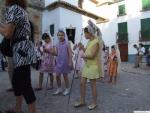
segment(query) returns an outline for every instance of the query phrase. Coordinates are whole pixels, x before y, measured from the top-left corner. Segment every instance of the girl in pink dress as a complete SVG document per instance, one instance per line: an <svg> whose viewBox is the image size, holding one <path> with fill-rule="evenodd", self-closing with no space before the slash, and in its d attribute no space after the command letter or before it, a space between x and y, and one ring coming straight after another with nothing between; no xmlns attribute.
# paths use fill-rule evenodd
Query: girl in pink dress
<svg viewBox="0 0 150 113"><path fill-rule="evenodd" d="M46 33L44 33L42 37L43 41L44 39L45 45L44 43L42 50L43 48L42 53L42 58L41 65L39 71L40 71L39 80L39 87L34 90L40 91L38 90L42 90L43 77L44 73L48 73L50 78L50 85L48 89L49 90L53 89L53 75L54 61L53 50L53 46L51 42L50 36Z"/></svg>

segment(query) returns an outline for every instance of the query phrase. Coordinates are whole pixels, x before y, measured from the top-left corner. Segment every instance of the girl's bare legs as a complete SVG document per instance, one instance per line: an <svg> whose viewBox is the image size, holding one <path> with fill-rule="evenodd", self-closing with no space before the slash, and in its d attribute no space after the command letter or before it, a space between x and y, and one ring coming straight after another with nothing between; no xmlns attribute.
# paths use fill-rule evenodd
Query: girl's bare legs
<svg viewBox="0 0 150 113"><path fill-rule="evenodd" d="M56 91L56 92L53 93L53 95L57 95L61 93L62 93L61 82L61 75L57 74L56 77L56 79L58 87Z"/></svg>
<svg viewBox="0 0 150 113"><path fill-rule="evenodd" d="M52 73L49 73L50 79L50 88L53 88L53 84L54 78Z"/></svg>
<svg viewBox="0 0 150 113"><path fill-rule="evenodd" d="M118 83L117 82L117 74L114 78L114 84Z"/></svg>
<svg viewBox="0 0 150 113"><path fill-rule="evenodd" d="M39 75L39 80L38 87L34 89L37 91L41 90L42 89L43 77L43 75L45 74L41 73Z"/></svg>
<svg viewBox="0 0 150 113"><path fill-rule="evenodd" d="M64 92L63 93L64 96L68 95L70 91L70 87L69 82L68 74L63 74L64 79L66 88Z"/></svg>
<svg viewBox="0 0 150 113"><path fill-rule="evenodd" d="M112 82L113 77L109 75L109 83L113 83Z"/></svg>
<svg viewBox="0 0 150 113"><path fill-rule="evenodd" d="M74 78L78 79L79 77L79 73L80 75L79 70L76 70L76 77Z"/></svg>
<svg viewBox="0 0 150 113"><path fill-rule="evenodd" d="M58 88L62 87L61 86L61 75L56 75L56 79Z"/></svg>
<svg viewBox="0 0 150 113"><path fill-rule="evenodd" d="M83 104L85 103L85 100L86 88L87 79L82 77L81 79L80 86L80 103Z"/></svg>
<svg viewBox="0 0 150 113"><path fill-rule="evenodd" d="M42 88L43 80L43 75L45 74L41 73L40 72L39 79L39 88Z"/></svg>
<svg viewBox="0 0 150 113"><path fill-rule="evenodd" d="M64 79L66 88L69 88L69 83L68 74L63 74Z"/></svg>
<svg viewBox="0 0 150 113"><path fill-rule="evenodd" d="M96 83L96 79L92 80L91 79L91 84L92 90L93 100L91 105L96 106L97 104L97 90Z"/></svg>

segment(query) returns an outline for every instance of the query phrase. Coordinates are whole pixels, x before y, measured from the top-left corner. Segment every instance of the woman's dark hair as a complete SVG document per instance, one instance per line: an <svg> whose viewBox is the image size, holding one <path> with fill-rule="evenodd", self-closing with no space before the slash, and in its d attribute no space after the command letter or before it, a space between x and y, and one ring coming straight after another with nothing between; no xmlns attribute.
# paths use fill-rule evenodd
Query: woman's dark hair
<svg viewBox="0 0 150 113"><path fill-rule="evenodd" d="M144 45L142 43L138 44L142 47L144 47Z"/></svg>
<svg viewBox="0 0 150 113"><path fill-rule="evenodd" d="M135 44L132 46L135 48L138 46Z"/></svg>
<svg viewBox="0 0 150 113"><path fill-rule="evenodd" d="M86 26L84 29L84 32L89 33L88 28Z"/></svg>
<svg viewBox="0 0 150 113"><path fill-rule="evenodd" d="M43 33L42 38L42 40L44 40L48 38L50 38L50 37L47 33Z"/></svg>
<svg viewBox="0 0 150 113"><path fill-rule="evenodd" d="M24 9L28 8L27 7L27 0L6 0L6 6L11 6L16 4L17 5L18 5Z"/></svg>

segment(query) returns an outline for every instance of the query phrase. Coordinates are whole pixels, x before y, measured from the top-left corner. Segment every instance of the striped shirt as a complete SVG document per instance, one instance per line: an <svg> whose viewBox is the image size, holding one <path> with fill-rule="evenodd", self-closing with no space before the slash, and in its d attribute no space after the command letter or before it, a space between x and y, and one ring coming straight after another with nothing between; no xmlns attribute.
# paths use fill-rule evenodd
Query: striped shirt
<svg viewBox="0 0 150 113"><path fill-rule="evenodd" d="M17 5L11 5L13 6L9 7L5 15L5 20L7 24L9 23L13 23L15 26L15 30L13 35L12 40L20 40L13 44L13 61L15 69L17 67L18 67L31 64L36 62L36 54L35 50L34 45L27 37L30 37L31 35L31 30L29 21L27 12L24 9ZM24 39L27 38L26 40Z"/></svg>

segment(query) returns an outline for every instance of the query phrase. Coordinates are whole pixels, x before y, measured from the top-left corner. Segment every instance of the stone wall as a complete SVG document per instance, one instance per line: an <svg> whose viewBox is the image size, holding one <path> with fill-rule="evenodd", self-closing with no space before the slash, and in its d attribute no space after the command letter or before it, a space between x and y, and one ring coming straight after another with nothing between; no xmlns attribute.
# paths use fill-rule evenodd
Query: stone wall
<svg viewBox="0 0 150 113"><path fill-rule="evenodd" d="M42 24L41 26L42 20L42 11L44 7L44 0L28 0L28 5L27 12L28 10L30 20L33 22L35 32L34 33L34 38L36 39L41 37L42 29ZM5 7L4 3L5 5L5 0L0 0L0 22L3 21L4 21L4 15L3 17L5 10L4 11Z"/></svg>
<svg viewBox="0 0 150 113"><path fill-rule="evenodd" d="M34 32L35 30L34 37L36 41L38 39L41 38L42 32L42 13L44 6L44 0L28 0L28 5L29 3L28 7L29 6L27 10L28 10L30 19L33 23L34 25Z"/></svg>

